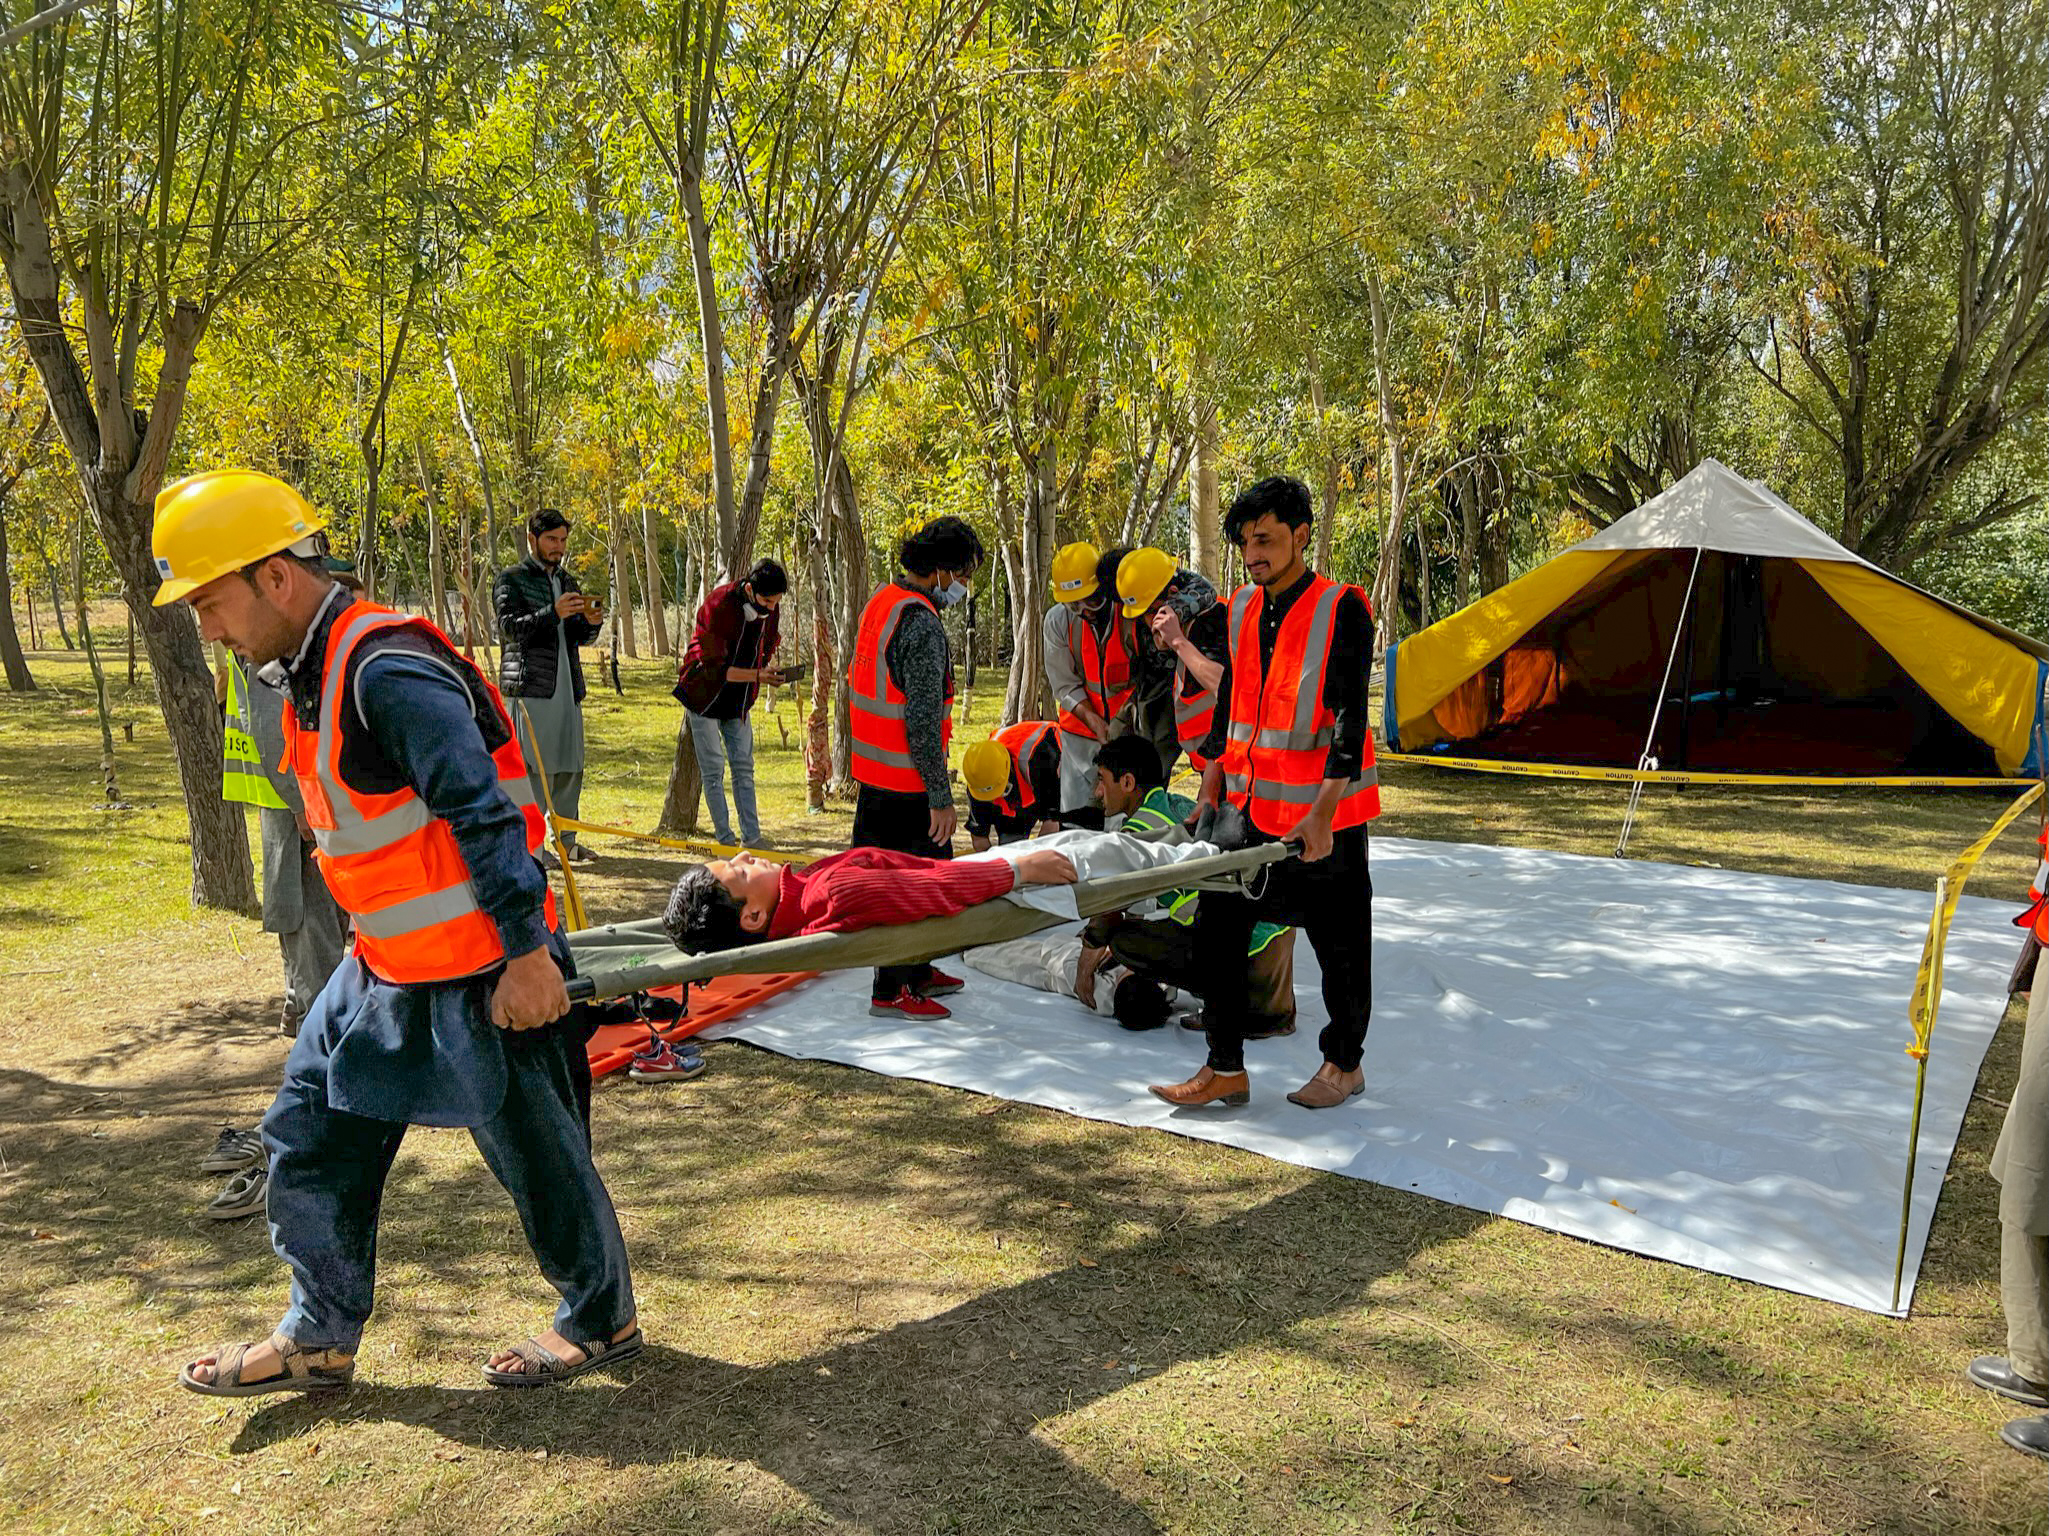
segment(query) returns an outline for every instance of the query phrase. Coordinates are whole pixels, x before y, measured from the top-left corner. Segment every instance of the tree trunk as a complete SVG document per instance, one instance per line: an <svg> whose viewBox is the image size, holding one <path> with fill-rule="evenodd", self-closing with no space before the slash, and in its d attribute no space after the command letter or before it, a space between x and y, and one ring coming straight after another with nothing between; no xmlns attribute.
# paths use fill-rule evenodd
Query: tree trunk
<svg viewBox="0 0 2049 1536"><path fill-rule="evenodd" d="M643 592L649 614L651 651L660 655L674 655L678 652L672 648L664 605L664 595L659 555L658 528L652 502L643 504L641 522L645 577Z"/></svg>
<svg viewBox="0 0 2049 1536"><path fill-rule="evenodd" d="M436 624L447 635L455 634L448 597L447 568L441 533L441 511L433 473L434 467L428 456L424 438L416 438L414 443L415 459L427 522L427 558L430 611Z"/></svg>
<svg viewBox="0 0 2049 1536"><path fill-rule="evenodd" d="M1045 673L1044 614L1049 605L1049 581L1059 497L1057 466L1051 436L1047 434L1026 486L1026 498L1021 525L1018 563L1011 571L1019 596L1015 612L1013 671L1017 679L1014 717L1007 710L1003 724L1048 717L1051 694Z"/></svg>
<svg viewBox="0 0 2049 1536"><path fill-rule="evenodd" d="M1316 418L1323 464L1321 505L1315 533L1314 569L1327 576L1331 574L1332 548L1340 487L1340 462L1338 456L1324 437L1326 427L1324 390L1318 356L1312 345L1307 353L1307 370L1312 408Z"/></svg>
<svg viewBox="0 0 2049 1536"><path fill-rule="evenodd" d="M36 685L23 650L14 615L12 582L4 509L0 509L0 658L10 692L36 692ZM30 602L31 622L33 626L33 598Z"/></svg>
<svg viewBox="0 0 2049 1536"><path fill-rule="evenodd" d="M812 812L823 811L833 770L830 724L837 672L830 596L827 582L824 532L815 530L809 546L807 561L813 656L810 701L804 728L807 806Z"/></svg>
<svg viewBox="0 0 2049 1536"><path fill-rule="evenodd" d="M611 618L616 636L620 637L625 654L629 659L638 659L638 648L633 622L633 602L630 577L631 566L618 512L612 504L609 486L606 498L610 556L614 590L612 594L614 606Z"/></svg>
<svg viewBox="0 0 2049 1536"><path fill-rule="evenodd" d="M10 224L4 259L23 343L36 368L58 429L147 650L155 687L174 752L189 819L193 903L255 914L254 875L242 816L221 797L222 725L196 624L189 605L150 606L160 581L151 549L154 502L171 449L205 318L197 303L181 299L155 318L160 338L154 397L148 415L138 413L123 358L132 366L133 348L116 342L141 324L133 307L117 321L107 292L90 279L69 307L60 286L42 202L18 160L4 171L5 214ZM72 313L86 336L91 378L74 351ZM132 307L146 302L137 289L127 296Z"/></svg>
<svg viewBox="0 0 2049 1536"><path fill-rule="evenodd" d="M677 178L679 198L685 215L699 315L709 443L712 459L713 496L717 544L723 554L738 548L735 497L725 371L725 348L722 312L712 261L710 231L702 200L701 167L688 165Z"/></svg>
<svg viewBox="0 0 2049 1536"><path fill-rule="evenodd" d="M96 710L102 738L101 768L103 809L124 808L118 791L112 727L108 704L105 677L91 632L85 581L85 517L81 515L78 522L74 556L74 587L77 621L95 690Z"/></svg>
<svg viewBox="0 0 2049 1536"><path fill-rule="evenodd" d="M1210 581L1220 591L1224 591L1221 556L1222 533L1218 466L1220 439L1218 415L1214 404L1203 402L1196 407L1196 436L1190 514L1190 566Z"/></svg>
<svg viewBox="0 0 2049 1536"><path fill-rule="evenodd" d="M190 821L193 904L256 915L258 908L246 828L239 807L221 798L223 730L205 654L190 607L182 602L157 609L149 604L156 584L151 545L152 501L128 502L117 489L104 493L106 506L95 508L95 520L121 574L125 600L140 632L160 707L167 723Z"/></svg>
<svg viewBox="0 0 2049 1536"><path fill-rule="evenodd" d="M687 710L679 710L678 735L661 814L655 830L659 833L687 837L695 834L698 828L702 791L701 773L695 752Z"/></svg>
<svg viewBox="0 0 2049 1536"><path fill-rule="evenodd" d="M50 587L52 611L55 615L62 645L66 651L72 651L76 648L65 622L61 581L55 564L44 551L43 558Z"/></svg>
<svg viewBox="0 0 2049 1536"><path fill-rule="evenodd" d="M1396 609L1400 580L1401 554L1408 509L1408 459L1394 400L1387 313L1382 285L1377 271L1368 272L1369 309L1372 325L1377 402L1388 459L1389 514L1383 535L1372 593L1374 612L1382 617L1375 634L1375 651L1382 656L1394 641L1399 615Z"/></svg>
<svg viewBox="0 0 2049 1536"><path fill-rule="evenodd" d="M774 433L788 363L794 302L777 302L771 306L765 326L767 332L750 425L747 476L730 541L722 546L726 580L738 580L751 566L772 458Z"/></svg>

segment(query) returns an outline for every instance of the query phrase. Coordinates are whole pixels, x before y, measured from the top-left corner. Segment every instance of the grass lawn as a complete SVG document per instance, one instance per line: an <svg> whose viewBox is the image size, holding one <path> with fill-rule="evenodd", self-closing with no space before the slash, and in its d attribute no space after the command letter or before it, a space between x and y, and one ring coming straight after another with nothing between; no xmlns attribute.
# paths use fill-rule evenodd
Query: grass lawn
<svg viewBox="0 0 2049 1536"><path fill-rule="evenodd" d="M214 1182L194 1170L220 1122L252 1123L267 1103L282 1060L277 949L250 919L188 910L184 818L150 690L116 690L126 811L98 810L97 730L82 662L37 654L42 693L0 703L0 1338L0 1533L566 1533L711 1532L1661 1533L2044 1532L2043 1470L1997 1443L2004 1410L1959 1377L1972 1354L1999 1350L1996 1195L1985 1168L2018 1055L2017 1014L1996 1041L1938 1215L1912 1321L1900 1323L1626 1254L1230 1149L720 1044L707 1078L676 1088L599 1085L598 1152L626 1228L652 1349L640 1362L553 1393L491 1393L475 1373L489 1348L540 1327L552 1305L503 1198L463 1133L417 1130L401 1153L384 1211L380 1301L350 1393L328 1401L211 1402L176 1388L177 1366L216 1341L262 1336L281 1311L285 1280L259 1223L202 1220ZM1690 791L1647 795L1634 856L1923 888L2005 803L1994 795ZM1620 788L1390 770L1385 833L1607 853L1620 818ZM587 820L646 828L659 808L676 720L667 662L627 664L627 696L593 695ZM844 846L849 810L804 814L797 734L784 746L773 718L756 722L766 830L789 845ZM675 860L605 841L585 890L595 917L648 914ZM2017 899L2032 868L2032 839L2018 829L1979 868L1974 892Z"/></svg>

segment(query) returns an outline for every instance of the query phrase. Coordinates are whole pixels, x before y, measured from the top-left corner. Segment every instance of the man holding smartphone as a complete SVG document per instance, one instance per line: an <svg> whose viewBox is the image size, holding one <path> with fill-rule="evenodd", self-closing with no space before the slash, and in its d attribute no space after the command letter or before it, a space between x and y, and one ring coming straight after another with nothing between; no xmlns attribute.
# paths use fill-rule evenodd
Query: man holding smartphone
<svg viewBox="0 0 2049 1536"><path fill-rule="evenodd" d="M787 573L777 561L764 558L741 580L715 587L700 605L673 695L685 706L715 839L721 845L759 849L766 846L758 821L750 711L762 688L795 679L802 668L778 669L771 665L779 643L779 607L788 589ZM728 766L739 824L737 843L722 782Z"/></svg>
<svg viewBox="0 0 2049 1536"><path fill-rule="evenodd" d="M499 574L494 585L494 603L501 643L500 687L518 724L521 747L537 797L563 819L577 820L586 754L581 708L586 691L578 650L596 641L604 621L603 603L585 596L564 563L571 522L556 508L541 508L527 518L528 557ZM575 832L567 832L562 839L573 862L590 862L596 855L577 844ZM545 866L554 867L554 854L544 848L540 856Z"/></svg>

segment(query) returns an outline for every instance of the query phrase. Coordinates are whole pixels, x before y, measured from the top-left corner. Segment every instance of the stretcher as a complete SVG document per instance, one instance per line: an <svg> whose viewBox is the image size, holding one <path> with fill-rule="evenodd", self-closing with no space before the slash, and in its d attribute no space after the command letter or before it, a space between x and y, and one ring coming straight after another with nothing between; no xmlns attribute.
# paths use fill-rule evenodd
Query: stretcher
<svg viewBox="0 0 2049 1536"><path fill-rule="evenodd" d="M825 971L921 963L974 946L1008 941L1072 920L1067 915L1000 897L952 915L846 933L811 934L693 956L674 947L655 918L604 925L568 935L578 974L567 983L571 1001L600 1002L664 988L690 988L726 978L779 976L789 985ZM1126 908L1167 891L1181 889L1235 891L1250 888L1265 867L1297 852L1293 844L1263 843L1252 847L1211 853L1170 864L1080 881L1070 887L1078 915L1085 918Z"/></svg>

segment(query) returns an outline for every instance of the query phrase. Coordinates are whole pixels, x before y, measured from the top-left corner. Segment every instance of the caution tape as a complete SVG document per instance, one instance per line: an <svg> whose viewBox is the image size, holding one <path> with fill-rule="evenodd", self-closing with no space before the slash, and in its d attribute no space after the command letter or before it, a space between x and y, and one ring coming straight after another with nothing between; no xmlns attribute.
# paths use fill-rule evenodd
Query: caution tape
<svg viewBox="0 0 2049 1536"><path fill-rule="evenodd" d="M1753 774L1723 774L1686 771L1626 769L1606 766L1511 762L1498 760L1384 752L1377 755L1378 762L1428 766L1465 771L1545 778L1624 783L1821 788L2011 788L2016 781L2010 778L1900 776L1852 777L1811 777Z"/></svg>
<svg viewBox="0 0 2049 1536"><path fill-rule="evenodd" d="M1917 972L1910 1007L1910 1023L1915 1037L1905 1051L1916 1063L1916 1077L1909 1131L1892 1297L1892 1311L1899 1312L1910 1223L1930 1042L1940 1006L1946 940L1966 881L1986 851L2027 810L2042 800L2049 781L2036 783L2014 801L1992 826L1955 859L1936 885L1936 899Z"/></svg>
<svg viewBox="0 0 2049 1536"><path fill-rule="evenodd" d="M2013 802L1991 828L1954 860L1937 886L1937 898L1916 977L1910 1012L1916 1042L1907 1049L1910 1056L1925 1057L1940 1001L1940 985L1946 941L1966 880L1992 844L2027 810L2043 797L2044 785L2037 782Z"/></svg>

